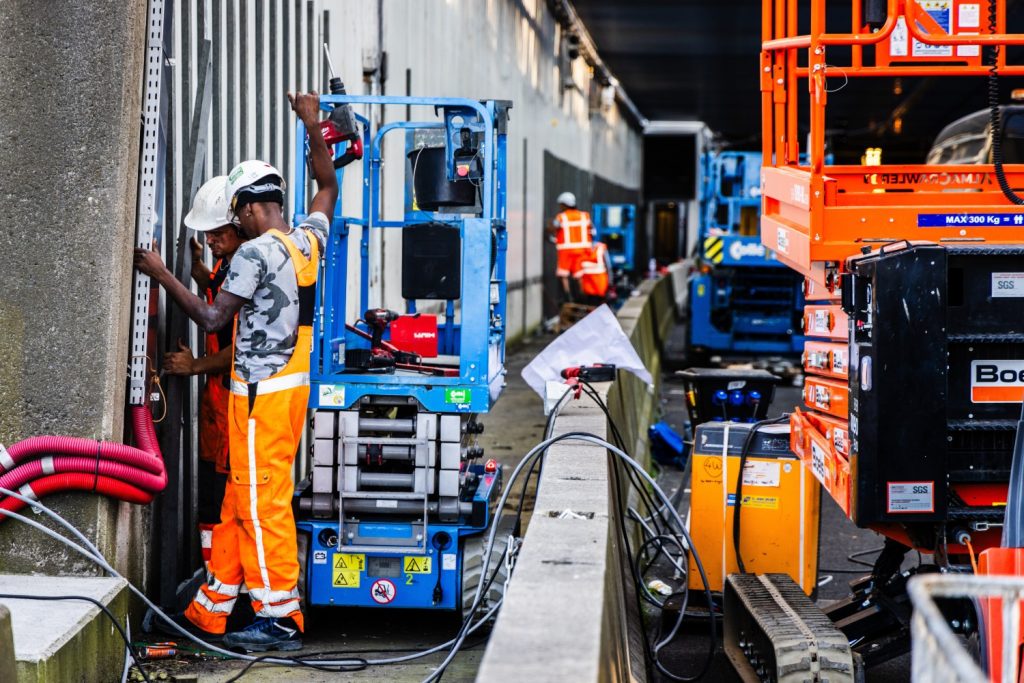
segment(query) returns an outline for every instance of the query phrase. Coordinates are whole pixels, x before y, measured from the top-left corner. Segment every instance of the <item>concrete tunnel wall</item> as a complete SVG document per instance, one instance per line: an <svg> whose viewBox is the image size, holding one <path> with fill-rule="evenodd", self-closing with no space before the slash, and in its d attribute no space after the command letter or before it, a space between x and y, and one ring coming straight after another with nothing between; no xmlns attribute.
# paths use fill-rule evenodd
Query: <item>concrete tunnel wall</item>
<svg viewBox="0 0 1024 683"><path fill-rule="evenodd" d="M122 441L128 351L131 248L134 243L138 153L146 4L145 0L98 0L65 4L56 12L52 4L30 0L8 0L0 4L0 322L0 442L8 444L35 434L59 434ZM90 495L74 495L46 501L79 525L120 569L139 579L146 565L146 539L146 509ZM0 522L0 572L95 573L92 564L15 521Z"/></svg>

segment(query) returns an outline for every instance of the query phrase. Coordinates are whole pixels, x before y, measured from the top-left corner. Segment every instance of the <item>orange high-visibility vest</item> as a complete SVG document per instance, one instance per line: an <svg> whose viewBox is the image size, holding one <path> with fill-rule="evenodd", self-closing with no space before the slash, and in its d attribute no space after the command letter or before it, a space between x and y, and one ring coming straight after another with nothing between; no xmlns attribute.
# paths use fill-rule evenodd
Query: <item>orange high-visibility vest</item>
<svg viewBox="0 0 1024 683"><path fill-rule="evenodd" d="M568 209L556 215L555 224L559 229L556 235L557 250L582 249L588 249L592 247L592 234L593 228L589 213L575 209Z"/></svg>
<svg viewBox="0 0 1024 683"><path fill-rule="evenodd" d="M215 463L218 471L225 474L228 470L228 414L230 373L219 375L208 375L201 395L199 414L199 454L201 459ZM206 334L206 355L213 355L231 343L231 329ZM226 266L222 260L218 260L211 272L211 285L206 291L207 302L212 305L224 279L224 273Z"/></svg>
<svg viewBox="0 0 1024 683"><path fill-rule="evenodd" d="M593 247L592 258L582 261L577 276L579 277L581 290L585 295L604 297L607 293L609 285L609 279L607 261L607 246L600 242L596 242Z"/></svg>

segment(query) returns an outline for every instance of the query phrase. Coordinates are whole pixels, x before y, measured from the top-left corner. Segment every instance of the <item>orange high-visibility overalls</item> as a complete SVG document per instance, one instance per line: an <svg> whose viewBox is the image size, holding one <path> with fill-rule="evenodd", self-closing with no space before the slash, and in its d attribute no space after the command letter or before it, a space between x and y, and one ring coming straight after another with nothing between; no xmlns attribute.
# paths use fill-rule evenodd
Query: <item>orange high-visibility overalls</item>
<svg viewBox="0 0 1024 683"><path fill-rule="evenodd" d="M319 260L319 246L313 234L308 231L312 256L306 259L292 241L276 229L268 232L285 245L293 263L299 287L300 312L297 339L292 356L284 368L267 379L247 384L233 370L229 411L229 448L230 474L223 505L221 523L215 527L208 583L202 586L185 614L195 624L210 633L223 633L243 580L247 585L256 617L292 617L301 631L304 627L297 587L299 571L295 525L291 506L293 493L292 468L306 416L309 391L309 370L314 296Z"/></svg>
<svg viewBox="0 0 1024 683"><path fill-rule="evenodd" d="M208 374L200 397L198 418L199 428L199 458L213 465L217 473L222 475L228 473L228 410L230 393L229 389L230 375ZM212 545L212 532L216 524L215 519L203 518L207 514L213 516L223 500L223 492L206 490L201 492L200 517L199 527L202 556L208 567ZM211 285L206 288L206 299L209 304L213 303L223 278L219 276L225 266L223 258L214 265L210 275ZM206 355L211 356L221 351L221 335L218 331L206 334ZM209 481L201 478L199 486L220 487L219 477ZM203 511L210 507L210 513Z"/></svg>
<svg viewBox="0 0 1024 683"><path fill-rule="evenodd" d="M596 241L589 257L580 263L580 269L577 273L580 283L580 288L583 293L590 296L603 297L607 295L609 284L609 277L607 263L607 245Z"/></svg>
<svg viewBox="0 0 1024 683"><path fill-rule="evenodd" d="M558 230L556 234L556 244L558 252L558 260L556 272L557 277L567 277L576 273L579 269L579 263L590 256L592 245L592 226L590 215L586 212L575 209L567 209L557 215L554 222Z"/></svg>

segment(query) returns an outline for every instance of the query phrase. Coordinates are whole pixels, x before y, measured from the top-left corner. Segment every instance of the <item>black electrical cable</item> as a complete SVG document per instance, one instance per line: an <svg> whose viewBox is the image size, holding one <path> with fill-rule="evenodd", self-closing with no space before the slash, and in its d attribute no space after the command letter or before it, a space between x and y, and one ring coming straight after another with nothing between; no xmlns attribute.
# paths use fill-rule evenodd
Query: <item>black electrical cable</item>
<svg viewBox="0 0 1024 683"><path fill-rule="evenodd" d="M1001 111L999 96L998 58L1000 48L997 44L988 48L990 67L988 79L988 102L990 110L990 132L993 164L996 177L1000 189L1007 200L1016 205L1024 205L1024 198L1016 194L1010 186L1003 167L1002 138ZM988 27L991 34L998 33L998 19L997 0L989 0L989 18Z"/></svg>
<svg viewBox="0 0 1024 683"><path fill-rule="evenodd" d="M633 484L651 515L651 520L657 534L664 534L664 529L669 523L660 512L660 506L656 505L647 490L638 479L637 475L631 468L627 468L627 475ZM584 380L582 384L585 392L595 402L605 415L612 433L614 443L623 451L627 450L624 440L618 427L607 406L596 389Z"/></svg>
<svg viewBox="0 0 1024 683"><path fill-rule="evenodd" d="M71 595L50 596L15 594L0 594L0 599L11 599L45 601L67 601L72 600L89 602L101 610L108 618L121 637L135 665L139 670L145 681L149 682L151 680L142 665L143 660L129 638L124 628L110 609L98 600L89 596Z"/></svg>
<svg viewBox="0 0 1024 683"><path fill-rule="evenodd" d="M683 595L677 619L667 637L660 640L651 648L644 632L645 644L651 653L651 658L657 670L664 676L671 680L686 683L702 679L711 668L717 648L717 636L713 598L696 550L687 534L685 546L673 535L656 536L646 539L637 552L637 558L642 555L647 545L658 543L661 547L667 538L681 548L689 547L690 552L694 555L701 576L709 610L709 621L708 652L701 670L694 676L682 676L668 670L660 661L660 651L674 640L685 618L689 599L689 580L685 581L682 591L673 592L665 601L677 595ZM608 408L598 392L588 382L582 382L587 393L603 411L619 447L624 453L623 441L617 425ZM659 604L650 595L641 575L637 578L637 565L635 561L630 568L637 583L638 594L663 609L664 603ZM631 478L641 495L649 494L641 482L636 482ZM660 514L657 507L650 504L649 508L653 519ZM630 473L635 475L630 467Z"/></svg>
<svg viewBox="0 0 1024 683"><path fill-rule="evenodd" d="M747 573L740 550L741 513L743 496L743 474L747 458L757 432L763 427L772 424L780 424L789 420L788 414L780 417L762 420L753 424L744 440L739 457L737 481L732 530L732 539L737 563L740 573ZM723 447L727 454L728 442Z"/></svg>
<svg viewBox="0 0 1024 683"><path fill-rule="evenodd" d="M519 537L521 530L520 526L525 502L530 482L535 472L539 482L542 465L542 460L548 450L546 448L539 458L535 459L525 477L517 507L513 533ZM561 396L547 417L543 439L546 440L551 437L556 419L561 409L568 401L572 394L570 389Z"/></svg>

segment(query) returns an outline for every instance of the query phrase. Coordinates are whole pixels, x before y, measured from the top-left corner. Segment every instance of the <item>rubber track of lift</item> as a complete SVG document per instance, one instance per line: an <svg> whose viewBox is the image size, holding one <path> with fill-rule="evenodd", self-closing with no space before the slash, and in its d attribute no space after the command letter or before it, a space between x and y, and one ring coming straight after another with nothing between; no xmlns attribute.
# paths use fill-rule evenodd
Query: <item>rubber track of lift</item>
<svg viewBox="0 0 1024 683"><path fill-rule="evenodd" d="M855 679L853 657L847 638L787 574L752 575L748 574L732 574L727 579L724 598L725 623L724 642L726 652L743 681L772 681L778 683L853 683Z"/></svg>

